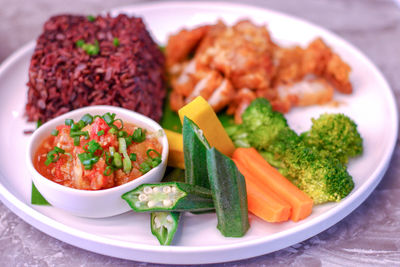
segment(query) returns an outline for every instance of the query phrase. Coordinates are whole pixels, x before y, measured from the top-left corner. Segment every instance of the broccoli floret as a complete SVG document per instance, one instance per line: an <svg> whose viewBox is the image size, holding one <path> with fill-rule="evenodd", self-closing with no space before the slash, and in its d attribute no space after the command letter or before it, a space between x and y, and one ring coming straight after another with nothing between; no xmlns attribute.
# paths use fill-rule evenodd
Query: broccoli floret
<svg viewBox="0 0 400 267"><path fill-rule="evenodd" d="M274 151L276 146L281 146L281 136L291 136L297 138L297 134L289 128L286 118L281 113L273 111L269 102L263 98L256 98L244 112L242 116L243 123L241 124L239 132L246 132L247 134L246 139L249 144L257 149L265 149Z"/></svg>
<svg viewBox="0 0 400 267"><path fill-rule="evenodd" d="M307 145L315 148L318 150L323 150L332 157L337 158L341 163L346 164L348 161L349 157L353 157L362 154L363 150L363 141L358 131L356 123L344 114L323 114L317 119L312 119L313 124L310 130L301 134L301 138Z"/></svg>
<svg viewBox="0 0 400 267"><path fill-rule="evenodd" d="M354 186L352 178L349 174L345 165L348 157L360 154L362 150L362 140L356 129L355 123L343 115L324 115L313 121L313 128L308 132L304 133L300 136L290 128L283 114L273 111L271 106L266 99L256 99L249 106L242 115L243 123L227 130L229 135L237 146L245 147L254 146L268 162L275 167L286 177L312 198L316 204L332 201L338 201L349 194ZM337 139L341 140L338 144L334 143ZM335 151L342 145L340 152Z"/></svg>
<svg viewBox="0 0 400 267"><path fill-rule="evenodd" d="M339 201L350 193L354 187L354 183L351 176L349 174L345 165L341 164L337 159L331 157L321 156L318 150L312 148L306 145L301 141L289 150L287 150L282 157L282 164L278 170L286 177L290 180L303 191L312 198L315 204L333 201Z"/></svg>

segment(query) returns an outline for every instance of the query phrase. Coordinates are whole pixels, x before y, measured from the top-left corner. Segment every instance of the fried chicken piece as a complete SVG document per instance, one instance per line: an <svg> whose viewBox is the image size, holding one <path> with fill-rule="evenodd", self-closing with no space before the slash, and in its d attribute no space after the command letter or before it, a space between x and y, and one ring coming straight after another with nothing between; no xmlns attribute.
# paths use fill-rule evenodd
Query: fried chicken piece
<svg viewBox="0 0 400 267"><path fill-rule="evenodd" d="M195 57L200 66L205 65L222 73L227 78L231 80L232 84L235 88L242 88L261 89L265 90L269 88L271 78L274 73L274 66L272 60L272 49L273 45L268 32L264 26L256 26L248 21L241 21L232 27L225 27L217 23L217 28L210 31L210 37L207 36L204 41L207 45L206 48L202 41Z"/></svg>
<svg viewBox="0 0 400 267"><path fill-rule="evenodd" d="M338 91L348 94L352 92L352 86L349 79L351 68L336 54L325 44L321 38L316 38L305 50L297 46L293 48L278 48L275 53L275 57L279 63L277 68L276 75L273 82L274 86L278 86L282 84L288 84L300 81L306 76L312 74L318 77L323 77L333 85Z"/></svg>
<svg viewBox="0 0 400 267"><path fill-rule="evenodd" d="M305 79L290 85L281 85L277 87L277 90L279 95L279 99L283 102L279 108L280 109L289 109L293 106L306 106L318 104L320 105L325 104L331 101L333 97L334 89L325 79L321 78L314 78L310 79Z"/></svg>
<svg viewBox="0 0 400 267"><path fill-rule="evenodd" d="M188 30L184 29L175 35L170 36L167 44L165 53L167 58L166 63L167 67L170 67L179 62L185 59L193 50L199 43L201 39L205 36L210 28L211 27L207 25L196 28L192 30Z"/></svg>

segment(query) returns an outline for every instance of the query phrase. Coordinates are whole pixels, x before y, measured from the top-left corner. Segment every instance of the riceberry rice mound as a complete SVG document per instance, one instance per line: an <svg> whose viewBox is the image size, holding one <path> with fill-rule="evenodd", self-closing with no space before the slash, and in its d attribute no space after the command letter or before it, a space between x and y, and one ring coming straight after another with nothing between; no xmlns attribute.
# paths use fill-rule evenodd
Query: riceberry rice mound
<svg viewBox="0 0 400 267"><path fill-rule="evenodd" d="M29 121L41 120L43 122L74 109L91 105L109 105L118 106L139 112L159 122L162 115L162 106L166 91L163 79L164 57L157 45L152 39L141 18L131 17L120 15L116 17L106 16L93 16L59 15L51 18L45 23L43 32L37 40L36 46L30 62L28 88L28 100L26 106L26 115Z"/></svg>

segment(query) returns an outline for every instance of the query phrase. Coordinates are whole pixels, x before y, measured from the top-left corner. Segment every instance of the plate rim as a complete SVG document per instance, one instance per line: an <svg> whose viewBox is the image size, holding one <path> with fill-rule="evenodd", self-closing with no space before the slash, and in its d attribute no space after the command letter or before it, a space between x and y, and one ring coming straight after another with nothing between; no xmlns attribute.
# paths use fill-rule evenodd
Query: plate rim
<svg viewBox="0 0 400 267"><path fill-rule="evenodd" d="M243 257L239 254L232 255L231 259L227 259L221 256L220 259L189 261L190 257L185 261L177 261L182 264L189 263L212 263L232 261L266 254L300 242L317 234L337 223L358 207L371 193L381 180L390 164L390 160L394 151L398 133L398 116L396 103L393 90L381 72L371 60L349 42L329 30L301 18L277 11L252 5L223 2L208 2L162 2L140 3L118 7L109 10L110 13L135 8L146 10L165 7L169 8L176 7L185 8L206 7L216 10L220 10L222 4L224 9L235 10L239 8L251 9L258 12L271 13L287 19L299 21L329 35L343 44L361 59L368 64L387 88L385 92L389 97L385 97L390 103L393 119L397 122L393 125L395 134L378 166L369 177L373 176L350 196L343 200L336 206L310 221L287 230L272 234L273 238L268 238L270 243L288 236L292 236L290 243L282 243L273 249L263 249L249 255L243 253ZM170 253L198 253L203 254L213 251L216 256L220 251L231 250L240 250L246 248L254 248L266 242L265 237L229 244L206 246L183 246L177 245L168 247L134 243L120 240L116 240L110 237L100 237L66 225L46 216L28 204L19 199L10 192L0 182L0 199L6 206L27 223L47 234L72 245L91 251L106 255L127 259L158 263L178 263L166 260ZM4 60L0 67L0 76L11 66L22 57L34 49L35 41L33 40L21 47ZM134 253L130 257L126 255L121 257L120 253L112 253L102 250L108 247L139 251L145 254L150 253L160 253L165 256L149 258L140 257ZM87 248L82 241L88 241L98 245L91 249ZM303 232L308 230L307 236L300 236ZM164 257L164 261L159 260ZM4 180L3 174L0 174ZM331 221L327 222L330 217ZM321 222L325 222L322 226Z"/></svg>

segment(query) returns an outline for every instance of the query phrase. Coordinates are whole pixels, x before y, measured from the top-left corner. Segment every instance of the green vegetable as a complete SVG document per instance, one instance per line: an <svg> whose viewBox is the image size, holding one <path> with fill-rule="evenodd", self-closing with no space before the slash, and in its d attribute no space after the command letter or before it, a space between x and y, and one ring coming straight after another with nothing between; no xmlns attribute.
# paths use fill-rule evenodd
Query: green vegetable
<svg viewBox="0 0 400 267"><path fill-rule="evenodd" d="M169 245L172 241L176 232L177 228L179 224L180 216L181 213L177 212L152 212L150 218L150 222L152 234L158 238L160 245ZM184 171L180 169L176 168L167 168L164 176L162 180L163 182L172 181L184 181Z"/></svg>
<svg viewBox="0 0 400 267"><path fill-rule="evenodd" d="M101 130L97 132L97 136L101 136L105 134L104 130Z"/></svg>
<svg viewBox="0 0 400 267"><path fill-rule="evenodd" d="M31 204L38 205L50 205L46 199L42 196L32 181L31 199Z"/></svg>
<svg viewBox="0 0 400 267"><path fill-rule="evenodd" d="M99 42L96 40L95 39L94 44L87 43L86 44L84 40L79 40L76 42L76 46L79 48L81 48L89 55L97 55L100 51Z"/></svg>
<svg viewBox="0 0 400 267"><path fill-rule="evenodd" d="M269 102L264 99L255 99L242 115L243 123L239 125L229 127L228 133L237 146L251 146L256 147L267 161L274 166L286 177L312 198L315 204L331 201L339 201L350 193L354 187L354 183L344 164L348 157L360 154L362 150L362 140L353 123L343 115L323 115L320 119L315 120L311 130L299 136L289 127L285 118L281 113L273 111Z"/></svg>
<svg viewBox="0 0 400 267"><path fill-rule="evenodd" d="M139 128L135 129L135 130L132 135L132 141L138 143L139 143L143 142L146 138L146 134L145 130L142 129L142 128Z"/></svg>
<svg viewBox="0 0 400 267"><path fill-rule="evenodd" d="M36 128L39 128L43 123L41 119L38 119L36 124Z"/></svg>
<svg viewBox="0 0 400 267"><path fill-rule="evenodd" d="M99 161L99 157L97 156L95 156L91 153L83 152L85 153L82 153L78 154L78 157L85 169L88 170L92 169L93 165Z"/></svg>
<svg viewBox="0 0 400 267"><path fill-rule="evenodd" d="M211 191L205 188L184 183L178 182L167 182L169 183L149 184L143 184L133 190L122 195L122 198L127 201L132 209L137 212L160 211L202 211L214 209L214 206Z"/></svg>
<svg viewBox="0 0 400 267"><path fill-rule="evenodd" d="M162 162L160 153L153 149L148 149L146 152L148 159L139 165L139 171L140 171L144 174L151 170L151 169L156 167ZM156 155L155 157L151 157L150 153L152 152L157 154Z"/></svg>
<svg viewBox="0 0 400 267"><path fill-rule="evenodd" d="M121 155L117 152L116 152L114 153L113 154L113 163L115 167L120 168L122 167L122 159Z"/></svg>
<svg viewBox="0 0 400 267"><path fill-rule="evenodd" d="M153 235L157 237L161 245L170 245L176 232L179 223L180 213L178 212L151 212L151 231Z"/></svg>
<svg viewBox="0 0 400 267"><path fill-rule="evenodd" d="M238 170L234 162L228 157L224 155L213 147L207 151L207 164L208 174L218 220L218 224L217 227L224 236L229 237L240 237L244 235L249 228L247 202L246 185L243 175Z"/></svg>
<svg viewBox="0 0 400 267"><path fill-rule="evenodd" d="M80 48L83 47L84 43L85 44L84 40L81 39L76 42L76 46Z"/></svg>
<svg viewBox="0 0 400 267"><path fill-rule="evenodd" d="M52 150L47 153L47 157L45 163L46 166L48 166L52 163L53 163L57 162L60 157L60 154L66 153L64 152L66 151L56 146Z"/></svg>
<svg viewBox="0 0 400 267"><path fill-rule="evenodd" d="M113 40L113 45L116 47L118 47L120 43L118 38L116 36Z"/></svg>
<svg viewBox="0 0 400 267"><path fill-rule="evenodd" d="M186 183L197 185L207 188L210 188L210 186L208 178L208 174L206 156L207 151L210 147L201 130L194 122L185 116L183 122L183 126L182 130L183 136L183 148L184 152L185 172L185 177Z"/></svg>
<svg viewBox="0 0 400 267"><path fill-rule="evenodd" d="M85 114L81 119L81 121L83 121L85 125L86 127L86 125L90 125L93 121L94 120L93 116L89 114Z"/></svg>
<svg viewBox="0 0 400 267"><path fill-rule="evenodd" d="M137 159L137 155L135 153L131 153L129 156L130 160L132 161L136 161Z"/></svg>
<svg viewBox="0 0 400 267"><path fill-rule="evenodd" d="M346 164L350 157L354 157L362 154L363 150L363 141L357 129L356 123L344 114L323 114L317 119L312 119L313 124L310 130L301 134L301 137L307 146L311 146L328 154L327 156L339 159L340 163Z"/></svg>
<svg viewBox="0 0 400 267"><path fill-rule="evenodd" d="M88 15L87 18L90 22L94 22L96 18L94 18L96 17L92 15Z"/></svg>
<svg viewBox="0 0 400 267"><path fill-rule="evenodd" d="M74 125L74 123L73 119L66 119L65 121L65 125L70 126L72 126L73 123Z"/></svg>
<svg viewBox="0 0 400 267"><path fill-rule="evenodd" d="M53 131L52 129L51 135L56 136L58 136L59 132L58 130L54 129Z"/></svg>
<svg viewBox="0 0 400 267"><path fill-rule="evenodd" d="M74 139L74 146L79 146L80 144L80 136L75 136Z"/></svg>

